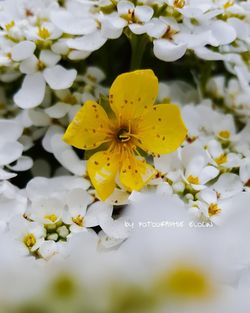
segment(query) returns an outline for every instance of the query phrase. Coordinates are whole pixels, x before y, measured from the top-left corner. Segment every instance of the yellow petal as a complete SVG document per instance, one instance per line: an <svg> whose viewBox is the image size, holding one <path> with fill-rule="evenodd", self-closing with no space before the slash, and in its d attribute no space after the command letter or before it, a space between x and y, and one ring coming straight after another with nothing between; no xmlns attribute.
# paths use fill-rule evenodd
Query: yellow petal
<svg viewBox="0 0 250 313"><path fill-rule="evenodd" d="M139 140L139 146L144 150L150 153L157 154L161 154L170 153L176 150L181 144L184 140L187 134L187 130L182 119L178 106L171 104L160 104L154 106L141 120L137 126L137 137Z"/></svg>
<svg viewBox="0 0 250 313"><path fill-rule="evenodd" d="M158 93L158 79L154 74L152 70L138 70L131 72L122 74L117 77L113 83L110 90L109 97L110 101L110 105L119 120L123 121L127 121L128 119L135 118L139 117L144 111L149 109L154 103Z"/></svg>
<svg viewBox="0 0 250 313"><path fill-rule="evenodd" d="M94 154L87 162L87 170L91 181L93 185L96 190L99 197L103 200L107 199L111 195L115 188L115 180L119 165L119 155L114 152L101 151Z"/></svg>
<svg viewBox="0 0 250 313"><path fill-rule="evenodd" d="M120 173L120 180L123 185L130 191L135 190L139 190L144 187L147 183L156 173L156 171L151 165L147 164L145 160L139 160L134 156L131 155L123 160L122 165L122 167Z"/></svg>
<svg viewBox="0 0 250 313"><path fill-rule="evenodd" d="M87 101L83 106L78 112L68 127L64 135L64 141L73 146L80 149L92 149L97 147L103 143L108 141L109 124L109 120L106 113L102 107L94 101Z"/></svg>

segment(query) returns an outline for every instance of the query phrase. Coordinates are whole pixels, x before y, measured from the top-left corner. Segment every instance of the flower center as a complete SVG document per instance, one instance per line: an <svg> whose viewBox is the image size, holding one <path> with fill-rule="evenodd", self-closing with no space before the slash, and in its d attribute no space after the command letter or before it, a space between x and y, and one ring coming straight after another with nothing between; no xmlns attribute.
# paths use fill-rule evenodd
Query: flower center
<svg viewBox="0 0 250 313"><path fill-rule="evenodd" d="M211 286L209 281L204 272L198 268L191 266L178 266L177 268L173 269L169 272L167 276L163 276L161 280L159 285L160 289L160 292L170 293L173 295L183 299L196 299L208 297L211 291Z"/></svg>
<svg viewBox="0 0 250 313"><path fill-rule="evenodd" d="M83 216L79 215L77 215L77 216L72 218L72 221L79 226L83 227L84 221L84 220Z"/></svg>
<svg viewBox="0 0 250 313"><path fill-rule="evenodd" d="M229 139L230 137L230 131L226 130L223 130L218 133L219 137L223 138L224 139Z"/></svg>
<svg viewBox="0 0 250 313"><path fill-rule="evenodd" d="M49 38L51 34L50 33L47 28L43 27L40 27L38 31L38 36L43 39L45 40Z"/></svg>
<svg viewBox="0 0 250 313"><path fill-rule="evenodd" d="M44 218L52 222L53 223L57 220L57 216L55 214L52 214L44 216Z"/></svg>
<svg viewBox="0 0 250 313"><path fill-rule="evenodd" d="M187 181L191 184L197 184L195 185L200 184L199 178L196 176L194 176L190 175L187 179Z"/></svg>
<svg viewBox="0 0 250 313"><path fill-rule="evenodd" d="M209 217L217 215L221 212L221 210L218 206L217 204L213 203L211 203L208 209Z"/></svg>
<svg viewBox="0 0 250 313"><path fill-rule="evenodd" d="M128 142L131 138L131 137L127 129L126 128L122 128L118 131L117 135L117 139L121 142L123 143L124 142Z"/></svg>
<svg viewBox="0 0 250 313"><path fill-rule="evenodd" d="M228 159L227 160L227 155L225 154L220 155L219 157L215 158L215 162L219 165L226 163Z"/></svg>
<svg viewBox="0 0 250 313"><path fill-rule="evenodd" d="M36 240L35 236L31 233L28 233L23 239L24 244L29 248L31 248L36 244Z"/></svg>
<svg viewBox="0 0 250 313"><path fill-rule="evenodd" d="M177 8L182 9L185 5L185 0L174 0L173 4L175 8Z"/></svg>

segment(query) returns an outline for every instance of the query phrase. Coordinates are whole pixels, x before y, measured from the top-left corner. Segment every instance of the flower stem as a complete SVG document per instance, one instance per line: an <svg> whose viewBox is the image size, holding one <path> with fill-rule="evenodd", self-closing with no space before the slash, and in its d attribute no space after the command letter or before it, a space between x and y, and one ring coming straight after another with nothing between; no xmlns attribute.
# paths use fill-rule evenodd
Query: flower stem
<svg viewBox="0 0 250 313"><path fill-rule="evenodd" d="M136 35L131 32L132 31L128 31L127 30L126 35L130 42L131 48L131 55L130 68L131 72L133 70L140 69L142 61L142 60L145 50L146 47L149 42L149 39L147 35L146 34L140 35Z"/></svg>

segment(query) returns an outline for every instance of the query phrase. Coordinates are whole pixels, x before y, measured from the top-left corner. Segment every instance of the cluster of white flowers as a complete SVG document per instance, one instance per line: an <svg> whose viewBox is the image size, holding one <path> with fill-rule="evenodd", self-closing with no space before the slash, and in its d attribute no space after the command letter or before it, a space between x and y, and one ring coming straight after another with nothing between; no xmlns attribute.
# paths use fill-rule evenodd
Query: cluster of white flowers
<svg viewBox="0 0 250 313"><path fill-rule="evenodd" d="M0 137L0 250L0 304L12 305L37 296L45 303L52 303L55 299L47 299L45 289L66 273L74 283L83 282L75 305L97 313L131 313L135 308L123 309L129 301L138 308L137 312L206 312L248 313L250 306L248 296L250 289L250 248L247 240L249 236L250 160L250 1L214 0L1 0L0 5ZM140 191L129 192L118 187L106 201L100 201L89 179L82 153L65 143L62 138L69 123L86 100L107 101L109 82L115 76L97 62L87 61L110 40L113 45L124 43L131 44L131 54L142 56L144 47L151 58L159 58L158 64L166 64L166 69L181 65L193 76L193 85L187 83L186 70L167 81L160 77L158 103L174 103L179 106L188 132L186 139L176 152L150 159L159 173ZM197 61L204 65L201 69L208 72L196 73L191 66ZM124 56L117 55L117 60L105 60L117 65ZM10 275L15 276L16 286L10 286ZM81 296L85 287L90 287L90 294ZM102 298L102 306L96 304L96 294ZM189 298L203 301L196 306Z"/></svg>
<svg viewBox="0 0 250 313"><path fill-rule="evenodd" d="M176 193L183 199L190 211L200 221L211 221L216 224L220 224L228 215L234 211L234 207L230 204L233 197L241 196L242 193L249 191L250 173L250 150L248 134L249 130L249 121L240 131L232 114L226 114L212 108L212 103L210 99L206 99L197 105L192 104L188 104L182 107L182 111L183 117L188 128L188 135L186 141L183 146L173 153L155 158L154 162L157 169L159 169L159 178L153 182L164 192ZM177 97L170 94L167 96L175 100L180 101L180 93ZM192 91L191 85L189 90Z"/></svg>
<svg viewBox="0 0 250 313"><path fill-rule="evenodd" d="M176 61L188 53L193 52L199 58L206 60L224 61L227 68L231 73L237 76L242 87L249 92L249 44L250 40L249 1L211 0L198 1L194 0L141 1L135 6L136 1L121 0L89 1L70 0L64 1L15 1L7 0L0 3L0 54L1 80L6 81L12 81L22 74L24 78L21 89L15 94L14 101L20 108L29 108L37 106L43 101L47 84L52 90L66 89L72 85L77 75L76 69L66 68L61 64L62 59L75 61L85 59L94 51L100 49L108 39L117 39L124 33L133 40L137 40L137 36L146 35L145 39L152 42L155 56L161 60L168 62Z"/></svg>

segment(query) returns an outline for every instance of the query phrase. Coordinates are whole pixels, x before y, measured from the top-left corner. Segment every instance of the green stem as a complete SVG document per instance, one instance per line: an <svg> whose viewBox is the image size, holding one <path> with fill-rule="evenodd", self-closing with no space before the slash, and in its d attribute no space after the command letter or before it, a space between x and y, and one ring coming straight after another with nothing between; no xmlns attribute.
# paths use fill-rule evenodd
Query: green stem
<svg viewBox="0 0 250 313"><path fill-rule="evenodd" d="M139 69L141 66L142 60L144 53L146 47L149 41L147 35L142 35L138 36L138 35L131 34L129 37L131 45L131 59L130 68L131 72L133 70Z"/></svg>

